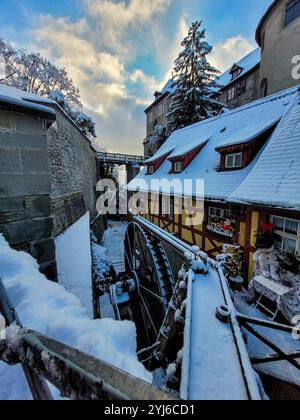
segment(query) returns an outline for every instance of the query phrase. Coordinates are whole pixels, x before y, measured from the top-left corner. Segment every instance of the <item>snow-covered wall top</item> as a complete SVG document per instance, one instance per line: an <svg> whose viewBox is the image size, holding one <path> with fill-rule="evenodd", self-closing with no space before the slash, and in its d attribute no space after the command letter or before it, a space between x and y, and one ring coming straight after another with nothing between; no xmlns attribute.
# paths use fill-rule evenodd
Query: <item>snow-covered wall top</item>
<svg viewBox="0 0 300 420"><path fill-rule="evenodd" d="M206 141L210 140L187 168L180 174L170 174L171 162L167 159L154 174L148 176L145 168L129 185L129 190L151 191L151 185L151 181L166 179L170 181L177 179L203 179L205 183L205 198L213 200L227 200L242 183L254 169L256 164L264 153L265 146L250 165L240 170L232 171L218 172L217 169L220 163L220 155L216 148L225 143L231 142L233 138L237 141L237 134L242 133L241 141L255 137L254 127L257 128L257 135L274 123L281 120L283 116L287 117L286 113L299 95L298 88L293 88L243 106L237 109L227 112L219 117L211 118L189 127L179 130L172 134L151 161L158 159L163 156L169 154L169 156L180 155L183 150L191 150ZM300 132L294 129L294 148L297 141L300 151ZM270 165L275 168L277 164L272 155L268 157L273 160L265 168L265 172L270 171ZM201 197L202 193L196 190L194 185L193 195ZM152 191L170 193L160 186L158 190ZM267 151L274 142L269 139ZM275 136L282 125L280 125L273 134ZM286 153L281 150L283 158ZM297 122L300 123L300 114Z"/></svg>
<svg viewBox="0 0 300 420"><path fill-rule="evenodd" d="M0 84L0 101L24 107L30 109L32 109L52 114L55 114L54 110L46 106L46 105L55 104L55 102L51 100L29 93L19 89L2 84ZM40 103L44 103L45 105L41 105Z"/></svg>

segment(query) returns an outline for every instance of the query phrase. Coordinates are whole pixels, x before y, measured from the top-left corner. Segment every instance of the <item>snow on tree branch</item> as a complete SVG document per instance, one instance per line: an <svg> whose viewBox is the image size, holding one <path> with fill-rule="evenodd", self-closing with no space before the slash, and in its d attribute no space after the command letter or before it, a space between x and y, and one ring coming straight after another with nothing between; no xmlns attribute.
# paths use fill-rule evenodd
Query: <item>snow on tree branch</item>
<svg viewBox="0 0 300 420"><path fill-rule="evenodd" d="M220 113L222 106L210 96L214 93L214 89L219 87L217 82L219 71L209 64L206 56L212 51L212 47L205 41L205 30L201 29L202 21L192 23L189 29L188 35L181 43L183 49L176 60L174 66L173 86L175 90L171 96L170 111L168 115L170 131L172 132L178 129L195 123Z"/></svg>
<svg viewBox="0 0 300 420"><path fill-rule="evenodd" d="M37 53L29 53L25 50L17 49L0 38L0 57L4 60L5 66L5 76L0 79L0 82L23 90L28 92L53 99L57 101L74 121L85 135L89 136L96 137L95 124L92 119L82 112L82 105L79 90L75 87L65 68L58 68L49 61Z"/></svg>

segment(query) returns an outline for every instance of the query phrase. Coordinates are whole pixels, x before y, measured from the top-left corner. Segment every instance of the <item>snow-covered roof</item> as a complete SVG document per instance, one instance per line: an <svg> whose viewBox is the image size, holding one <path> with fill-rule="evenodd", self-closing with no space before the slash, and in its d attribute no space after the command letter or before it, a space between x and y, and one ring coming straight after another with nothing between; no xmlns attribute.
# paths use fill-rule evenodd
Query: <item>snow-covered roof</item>
<svg viewBox="0 0 300 420"><path fill-rule="evenodd" d="M162 94L168 93L166 92L172 93L176 90L175 89L173 85L173 80L171 79L169 80L168 81L164 87L161 91Z"/></svg>
<svg viewBox="0 0 300 420"><path fill-rule="evenodd" d="M253 124L249 128L249 126L244 127L239 131L235 133L224 141L218 145L218 148L223 148L242 144L250 142L268 130L273 127L279 122L281 118L278 118L268 114L261 115L261 120Z"/></svg>
<svg viewBox="0 0 300 420"><path fill-rule="evenodd" d="M51 108L46 106L55 103L55 102L45 98L40 97L40 96L29 93L19 89L2 84L0 84L0 102L3 102L18 106L27 108L55 115L55 111Z"/></svg>
<svg viewBox="0 0 300 420"><path fill-rule="evenodd" d="M264 152L253 169L237 189L233 193L230 197L230 201L270 206L300 210L300 91L293 98L292 104L286 110L285 114L264 151Z"/></svg>
<svg viewBox="0 0 300 420"><path fill-rule="evenodd" d="M242 72L240 74L238 78L234 79L235 81L242 77L254 68L260 63L261 55L261 50L262 49L258 48L253 51L241 59L241 60L234 64L242 69ZM218 83L221 87L221 89L222 89L227 86L233 81L231 71L233 66L231 66L228 70L219 77ZM217 92L220 89L216 89Z"/></svg>
<svg viewBox="0 0 300 420"><path fill-rule="evenodd" d="M222 144L229 143L239 132L243 139L252 138L255 130L259 132L263 129L282 119L291 105L299 95L298 88L296 87L229 111L218 117L211 118L173 133L151 160L155 161L165 155L173 156L182 153L182 149L195 148L206 140L208 140L207 144L183 172L175 175L170 173L171 164L168 158L153 175L147 175L146 168L128 185L130 190L135 190L170 193L160 185L158 190L153 189L152 181L165 179L171 181L175 179L185 180L190 179L203 179L205 183L205 195L206 199L226 201L246 179L256 166L257 162L264 156L265 148L269 151L270 138L251 164L241 170L229 171L218 171L220 160L220 155L216 148ZM202 192L197 191L195 182L192 195L202 197ZM264 170L269 172L271 166L275 168L277 163L273 160ZM300 132L298 124L298 153L300 153ZM294 157L289 157L289 165L294 161ZM279 125L273 134L277 133L282 125ZM298 160L299 169L297 173L300 173L300 156ZM281 150L282 156L285 156L285 152ZM297 130L293 131L296 138ZM300 124L300 114L297 122ZM254 187L254 194L258 191ZM300 202L300 193L298 196Z"/></svg>

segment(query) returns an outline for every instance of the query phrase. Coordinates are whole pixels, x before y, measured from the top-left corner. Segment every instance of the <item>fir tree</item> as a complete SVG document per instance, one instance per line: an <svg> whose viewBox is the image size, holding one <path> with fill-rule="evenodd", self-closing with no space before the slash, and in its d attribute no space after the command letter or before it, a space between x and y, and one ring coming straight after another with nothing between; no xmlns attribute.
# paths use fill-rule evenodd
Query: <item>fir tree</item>
<svg viewBox="0 0 300 420"><path fill-rule="evenodd" d="M205 30L201 28L203 22L196 22L191 25L188 35L182 42L183 51L179 55L175 62L174 73L173 79L175 92L171 95L170 112L168 116L170 132L198 122L205 119L218 114L222 110L222 105L210 97L218 86L217 82L219 71L209 64L207 60L207 55L212 52L212 48L205 40Z"/></svg>

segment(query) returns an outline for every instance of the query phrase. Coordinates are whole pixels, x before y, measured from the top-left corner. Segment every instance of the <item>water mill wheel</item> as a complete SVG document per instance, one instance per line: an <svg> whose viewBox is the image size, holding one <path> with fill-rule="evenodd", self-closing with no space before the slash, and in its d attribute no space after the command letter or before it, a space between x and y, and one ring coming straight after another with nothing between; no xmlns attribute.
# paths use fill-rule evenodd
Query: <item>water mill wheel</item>
<svg viewBox="0 0 300 420"><path fill-rule="evenodd" d="M128 225L125 238L125 263L126 273L130 278L135 280L136 288L130 295L131 301L131 305L138 333L138 344L140 349L149 347L156 343L161 327L166 316L169 304L174 292L175 284L170 264L164 248L160 241L145 230L137 223L133 222Z"/></svg>

